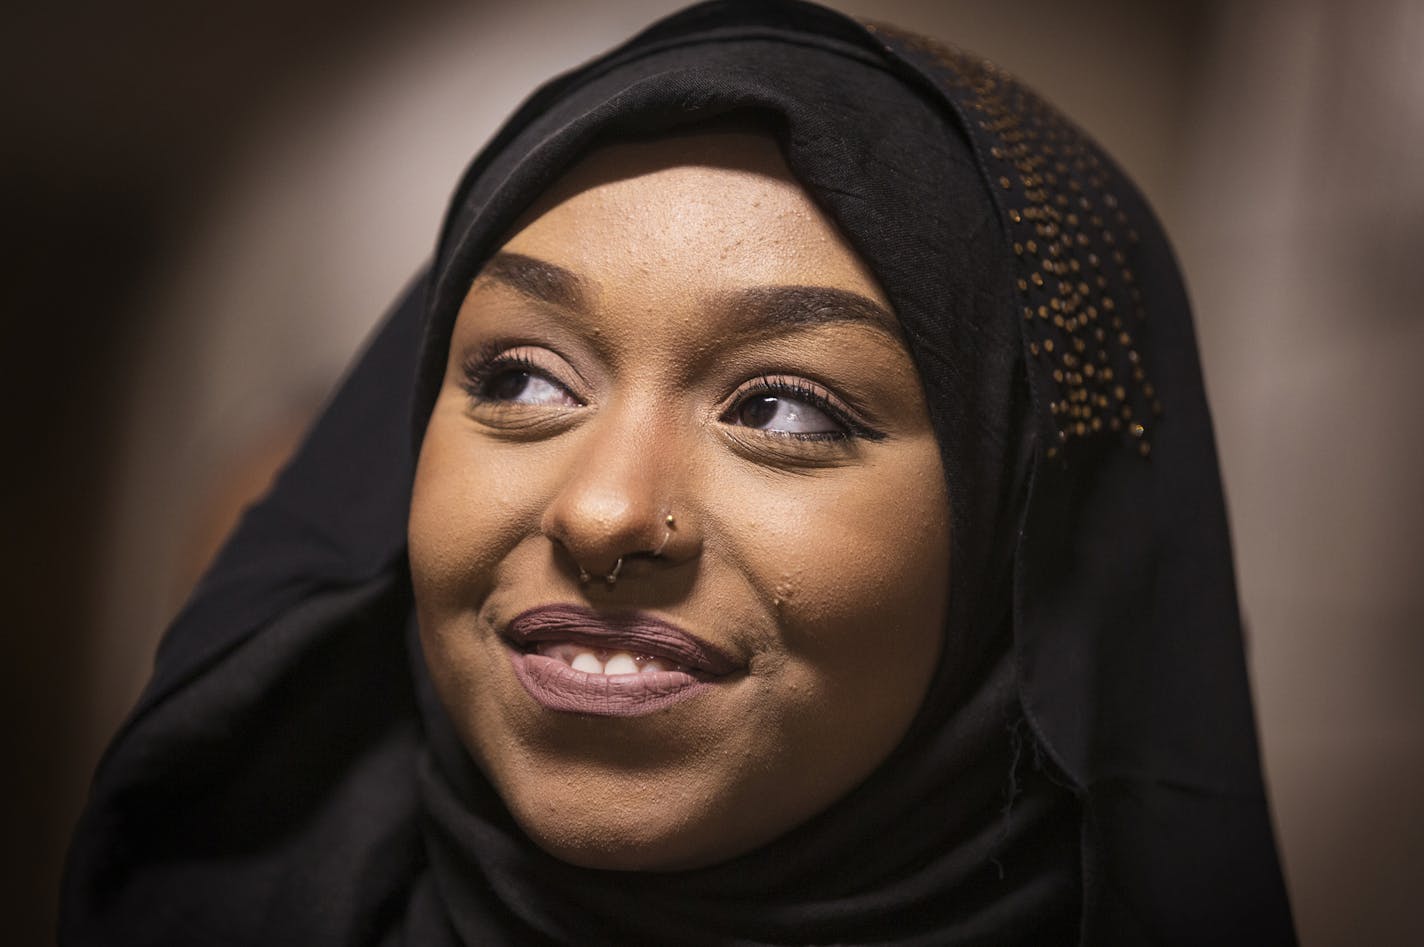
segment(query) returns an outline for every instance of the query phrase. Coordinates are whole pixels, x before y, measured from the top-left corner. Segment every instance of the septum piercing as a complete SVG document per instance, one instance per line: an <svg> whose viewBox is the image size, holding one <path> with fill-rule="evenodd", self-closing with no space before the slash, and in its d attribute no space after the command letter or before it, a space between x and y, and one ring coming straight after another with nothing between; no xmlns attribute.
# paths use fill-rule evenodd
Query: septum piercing
<svg viewBox="0 0 1424 947"><path fill-rule="evenodd" d="M657 557L661 555L671 537L676 524L674 514L668 513L664 520L666 531L662 540L656 549L651 552L651 557ZM615 585L625 558L620 556L610 571L601 577L609 587ZM586 585L594 578L582 565L578 563L580 583Z"/></svg>
<svg viewBox="0 0 1424 947"><path fill-rule="evenodd" d="M602 576L605 583L611 587L616 583L623 564L624 558L620 556L615 563L612 569L606 574ZM591 581L592 577L580 564L579 569L579 579L581 583L586 585Z"/></svg>

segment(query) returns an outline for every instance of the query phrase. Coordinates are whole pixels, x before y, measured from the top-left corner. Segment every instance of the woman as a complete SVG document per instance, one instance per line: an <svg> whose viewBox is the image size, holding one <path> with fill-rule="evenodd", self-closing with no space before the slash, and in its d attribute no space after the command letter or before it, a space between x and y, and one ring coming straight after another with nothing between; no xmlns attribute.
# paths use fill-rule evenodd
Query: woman
<svg viewBox="0 0 1424 947"><path fill-rule="evenodd" d="M799 3L696 6L538 92L472 165L453 200L431 269L410 290L269 496L250 512L163 644L153 682L103 764L70 861L62 937L67 943L1290 943L1292 932L1262 794L1219 486L1186 303L1163 236L1135 191L1087 139L1007 76L972 58Z"/></svg>

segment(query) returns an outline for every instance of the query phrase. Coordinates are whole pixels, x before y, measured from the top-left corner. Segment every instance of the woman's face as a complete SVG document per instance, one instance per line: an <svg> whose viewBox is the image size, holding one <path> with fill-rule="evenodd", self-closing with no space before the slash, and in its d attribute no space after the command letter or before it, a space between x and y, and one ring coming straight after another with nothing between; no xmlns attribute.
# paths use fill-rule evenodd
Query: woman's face
<svg viewBox="0 0 1424 947"><path fill-rule="evenodd" d="M750 132L709 132L598 150L569 172L529 215L474 282L454 327L446 373L419 458L409 527L410 555L423 647L436 689L464 743L525 831L546 851L573 864L608 869L669 870L716 863L768 842L841 798L888 756L916 713L936 666L946 608L949 516L944 478L920 383L884 294L864 264L792 178L773 141Z"/></svg>

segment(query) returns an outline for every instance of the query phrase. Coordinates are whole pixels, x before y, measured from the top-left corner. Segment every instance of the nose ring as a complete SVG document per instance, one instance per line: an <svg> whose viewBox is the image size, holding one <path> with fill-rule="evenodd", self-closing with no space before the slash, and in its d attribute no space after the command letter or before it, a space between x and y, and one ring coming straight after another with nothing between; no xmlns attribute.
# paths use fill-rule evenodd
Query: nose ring
<svg viewBox="0 0 1424 947"><path fill-rule="evenodd" d="M619 557L610 571L602 576L605 583L611 587L616 583L624 561L623 557ZM592 580L592 576L581 564L579 567L579 579L582 584L587 584Z"/></svg>
<svg viewBox="0 0 1424 947"><path fill-rule="evenodd" d="M670 512L665 518L664 522L666 527L666 531L664 536L656 549L652 551L652 557L660 556L671 537L673 529L675 528L675 518Z"/></svg>

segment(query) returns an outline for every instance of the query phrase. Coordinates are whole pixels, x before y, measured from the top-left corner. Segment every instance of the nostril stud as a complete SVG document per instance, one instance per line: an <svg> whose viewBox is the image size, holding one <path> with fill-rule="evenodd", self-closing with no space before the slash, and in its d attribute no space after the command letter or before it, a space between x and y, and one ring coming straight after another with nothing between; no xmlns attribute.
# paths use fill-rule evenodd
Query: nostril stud
<svg viewBox="0 0 1424 947"><path fill-rule="evenodd" d="M656 549L652 551L652 556L657 557L661 555L672 535L672 531L675 527L675 517L670 513L666 515L664 522L667 529L664 536Z"/></svg>

